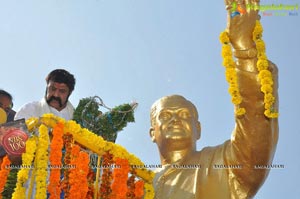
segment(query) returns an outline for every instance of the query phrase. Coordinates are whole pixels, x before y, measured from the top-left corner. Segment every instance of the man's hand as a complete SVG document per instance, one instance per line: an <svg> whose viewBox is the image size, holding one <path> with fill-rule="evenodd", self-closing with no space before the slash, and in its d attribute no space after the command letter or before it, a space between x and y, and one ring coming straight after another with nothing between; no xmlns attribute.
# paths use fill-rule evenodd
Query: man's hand
<svg viewBox="0 0 300 199"><path fill-rule="evenodd" d="M252 34L254 29L256 20L260 17L258 15L259 4L259 0L225 0L226 10L227 8L228 14L227 29L231 43L236 50L246 50L254 47L254 43L252 38Z"/></svg>

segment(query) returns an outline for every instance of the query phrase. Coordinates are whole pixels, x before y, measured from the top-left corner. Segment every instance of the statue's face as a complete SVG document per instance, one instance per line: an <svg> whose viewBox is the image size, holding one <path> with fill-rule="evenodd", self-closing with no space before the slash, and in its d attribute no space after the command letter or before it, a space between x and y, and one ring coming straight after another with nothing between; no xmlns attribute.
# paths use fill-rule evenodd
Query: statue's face
<svg viewBox="0 0 300 199"><path fill-rule="evenodd" d="M200 124L197 119L195 115L195 111L189 102L180 98L175 98L161 101L157 108L154 120L155 121L152 127L151 134L153 141L160 145L164 144L165 141L176 140L182 142L191 143L195 143L200 137Z"/></svg>

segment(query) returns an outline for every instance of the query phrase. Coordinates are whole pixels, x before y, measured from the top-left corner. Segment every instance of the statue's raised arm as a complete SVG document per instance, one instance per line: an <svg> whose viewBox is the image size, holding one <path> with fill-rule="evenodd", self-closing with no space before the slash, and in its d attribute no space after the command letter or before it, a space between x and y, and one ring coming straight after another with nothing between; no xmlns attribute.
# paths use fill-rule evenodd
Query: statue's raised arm
<svg viewBox="0 0 300 199"><path fill-rule="evenodd" d="M237 1L226 0L225 2L228 13L228 17L227 30L230 42L234 50L233 54L236 59L235 64L237 75L238 90L241 97L241 102L235 106L235 110L243 108L246 112L236 117L236 125L231 138L226 147L225 163L229 165L237 164L242 166L242 169L229 169L229 184L234 188L239 188L242 198L252 197L263 183L267 176L269 171L268 167L272 162L278 138L278 124L277 115L278 105L277 82L277 69L275 65L266 59L264 43L261 38L262 27L258 27L260 32L255 31L258 25L256 21L260 18L258 14L259 1L255 0Z"/></svg>

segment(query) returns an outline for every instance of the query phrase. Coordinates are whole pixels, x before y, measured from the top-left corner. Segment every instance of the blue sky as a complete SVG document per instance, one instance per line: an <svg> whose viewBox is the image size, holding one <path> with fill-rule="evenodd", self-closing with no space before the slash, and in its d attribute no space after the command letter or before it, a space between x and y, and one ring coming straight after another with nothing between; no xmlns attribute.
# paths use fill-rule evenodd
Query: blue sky
<svg viewBox="0 0 300 199"><path fill-rule="evenodd" d="M184 96L197 105L202 125L202 137L197 146L199 150L205 146L218 145L229 139L234 126L233 109L227 89L220 53L221 49L218 38L219 34L226 27L226 14L223 1L211 3L193 0L35 0L0 0L0 62L1 72L0 87L12 93L16 110L28 102L41 99L45 91L45 77L52 69L65 68L76 76L77 84L70 101L76 106L81 98L97 95L103 99L106 105L111 107L124 103L135 101L140 103L135 113L136 122L128 125L119 135L117 142L139 157L147 164L159 164L160 162L156 144L152 143L148 135L149 125L149 110L154 101L163 96L176 93ZM289 16L289 11L280 10L281 16L276 16L275 11L266 11L269 16L262 16L261 20L265 30L264 35L269 59L276 63L279 69L280 121L280 136L273 164L284 164L285 169L273 169L265 183L255 198L266 199L297 198L300 194L298 179L300 175L300 162L298 154L300 150L299 102L299 78L300 14L299 10L293 12L297 16ZM300 4L299 0L267 0L261 4Z"/></svg>

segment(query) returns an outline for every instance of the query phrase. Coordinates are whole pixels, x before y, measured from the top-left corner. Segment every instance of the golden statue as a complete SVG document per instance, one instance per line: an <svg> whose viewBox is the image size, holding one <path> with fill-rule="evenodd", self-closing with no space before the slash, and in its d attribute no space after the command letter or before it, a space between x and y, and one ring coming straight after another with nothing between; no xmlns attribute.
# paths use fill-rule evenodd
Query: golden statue
<svg viewBox="0 0 300 199"><path fill-rule="evenodd" d="M160 153L162 168L157 171L153 184L156 192L155 198L160 199L239 199L252 198L264 182L268 174L269 169L257 169L271 164L274 154L278 138L278 118L269 118L264 115L264 95L261 91L261 85L258 77L256 47L252 38L252 34L258 14L257 10L251 9L239 16L231 16L229 11L227 31L232 45L235 50L234 54L236 58L236 69L240 94L243 100L239 106L244 107L247 112L243 115L235 115L236 124L232 133L231 139L226 141L222 144L214 147L205 147L200 151L196 151L196 141L201 137L201 128L196 107L182 96L176 95L164 97L155 102L151 109L151 121L150 136L157 145ZM270 62L268 67L273 76L273 96L277 97L277 67ZM230 11L233 1L226 0L227 8ZM254 0L247 2L257 6L259 2ZM244 0L239 2L239 6L246 7ZM277 101L273 108L278 109Z"/></svg>

